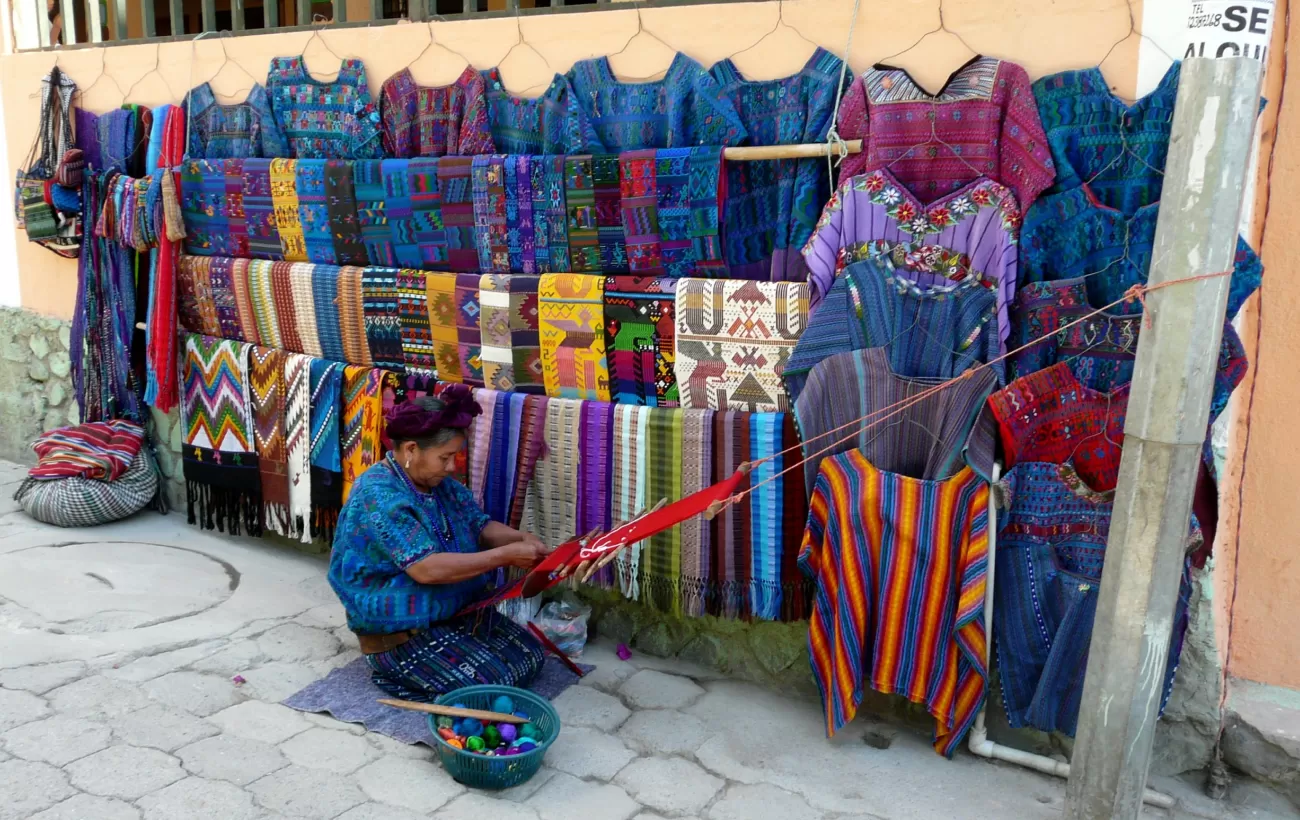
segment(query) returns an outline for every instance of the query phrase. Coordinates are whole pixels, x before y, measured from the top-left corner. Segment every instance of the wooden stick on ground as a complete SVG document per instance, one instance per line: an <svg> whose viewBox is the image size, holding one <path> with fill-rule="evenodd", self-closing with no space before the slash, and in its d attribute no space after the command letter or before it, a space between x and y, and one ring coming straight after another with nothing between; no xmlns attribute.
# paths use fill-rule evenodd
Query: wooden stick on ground
<svg viewBox="0 0 1300 820"><path fill-rule="evenodd" d="M528 723L529 719L498 712L472 709L386 698L378 699L379 703L401 709L457 718L470 718L486 721L501 723L521 724Z"/></svg>

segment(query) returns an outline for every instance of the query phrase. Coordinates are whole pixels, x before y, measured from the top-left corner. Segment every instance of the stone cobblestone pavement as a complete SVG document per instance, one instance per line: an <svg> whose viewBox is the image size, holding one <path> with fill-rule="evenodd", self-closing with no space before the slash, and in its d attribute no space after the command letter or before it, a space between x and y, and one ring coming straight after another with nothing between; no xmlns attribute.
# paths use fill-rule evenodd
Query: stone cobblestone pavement
<svg viewBox="0 0 1300 820"><path fill-rule="evenodd" d="M861 728L852 726L832 740L824 738L819 708L674 662L639 656L626 663L597 641L583 657L598 669L555 700L565 728L538 775L522 786L497 794L466 789L446 775L426 747L410 747L331 718L295 712L277 702L359 655L324 577L324 562L265 542L215 537L186 526L182 515L147 514L96 530L60 530L35 524L10 500L23 468L0 462L0 820L270 820L277 818L504 820L652 820L667 818L719 820L905 820L909 818L1051 818L1061 816L1063 782L961 753L951 762L936 756L923 735L904 730L886 751L864 745ZM1154 783L1179 794L1175 817L1294 817L1271 794L1246 788L1229 804L1209 804L1189 783Z"/></svg>

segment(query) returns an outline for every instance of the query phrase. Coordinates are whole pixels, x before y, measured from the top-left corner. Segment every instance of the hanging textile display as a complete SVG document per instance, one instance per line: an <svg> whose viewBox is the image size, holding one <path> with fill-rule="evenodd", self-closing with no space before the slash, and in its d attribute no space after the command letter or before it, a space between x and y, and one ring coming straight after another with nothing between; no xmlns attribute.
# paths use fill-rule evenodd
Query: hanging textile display
<svg viewBox="0 0 1300 820"><path fill-rule="evenodd" d="M622 218L619 156L615 154L594 154L592 158L592 179L597 235L599 246L599 270L611 274L624 273L629 271L625 235Z"/></svg>
<svg viewBox="0 0 1300 820"><path fill-rule="evenodd" d="M244 261L243 266L232 266L232 279L237 278L240 271L244 272L248 285L252 309L256 323L258 343L268 347L283 349L284 345L280 330L281 326L277 311L277 300L274 288L274 280L272 275L274 263L261 260Z"/></svg>
<svg viewBox="0 0 1300 820"><path fill-rule="evenodd" d="M539 329L539 276L484 274L480 280L479 293L480 303L481 353L485 385L495 390L513 390L528 393L540 393L546 391L541 361Z"/></svg>
<svg viewBox="0 0 1300 820"><path fill-rule="evenodd" d="M416 230L413 187L414 178L411 172L409 161L384 159L379 164L382 205L377 201L368 181L364 183L358 180L359 207L366 211L361 215L364 235L374 235L374 244L368 246L368 253L375 254L382 258L393 258L391 265L413 270L424 267L422 248L416 241ZM386 240L379 232L380 219L390 235ZM368 167L364 162L353 167ZM385 247L384 242L390 242L392 247ZM433 180L436 185L436 171ZM367 228L374 228L368 234Z"/></svg>
<svg viewBox="0 0 1300 820"><path fill-rule="evenodd" d="M289 520L288 535L308 544L312 539L310 522L312 515L311 468L311 370L312 358L297 354L286 354L284 362L284 434L289 493Z"/></svg>
<svg viewBox="0 0 1300 820"><path fill-rule="evenodd" d="M271 166L274 159L264 158L251 158L243 160L242 194L250 256L258 259L277 260L285 258L285 250L280 234L271 182ZM282 156L284 154L273 154L269 157Z"/></svg>
<svg viewBox="0 0 1300 820"><path fill-rule="evenodd" d="M798 399L809 373L820 362L835 354L878 347L887 350L892 371L904 377L953 378L972 368L999 359L1001 346L998 336L996 295L982 280L973 276L924 287L909 278L909 271L897 269L888 255L849 264L836 280L815 312L816 317L797 342L782 373L785 388L793 401ZM989 369L1002 382L1004 367L998 360Z"/></svg>
<svg viewBox="0 0 1300 820"><path fill-rule="evenodd" d="M691 149L690 162L690 231L695 259L694 277L726 277L728 273L724 258L721 234L721 214L725 189L725 177L723 173L721 147L696 147Z"/></svg>
<svg viewBox="0 0 1300 820"><path fill-rule="evenodd" d="M576 515L574 532L585 533L595 530L606 532L610 530L613 523L610 516L610 486L612 471L613 416L614 404L600 402L581 402L578 439L578 450L580 457L576 502Z"/></svg>
<svg viewBox="0 0 1300 820"><path fill-rule="evenodd" d="M272 532L289 537L295 536L290 515L290 483L285 431L286 405L285 362L288 354L276 349L254 346L249 350L249 383L257 453L262 492L264 526Z"/></svg>
<svg viewBox="0 0 1300 820"><path fill-rule="evenodd" d="M465 378L461 368L459 349L458 325L460 312L457 306L456 274L431 272L425 274L429 321L437 376L442 382L463 383Z"/></svg>
<svg viewBox="0 0 1300 820"><path fill-rule="evenodd" d="M208 160L189 159L181 164L181 201L182 213L187 232L185 247L187 253L197 255L236 256L230 232L224 164L222 160Z"/></svg>
<svg viewBox="0 0 1300 820"><path fill-rule="evenodd" d="M628 271L641 275L661 275L663 271L657 210L656 165L654 150L624 152L619 157L620 192L622 219L626 245Z"/></svg>
<svg viewBox="0 0 1300 820"><path fill-rule="evenodd" d="M224 191L223 202L226 212L229 237L228 255L246 259L249 255L249 239L243 203L243 159L227 159L221 162L224 174Z"/></svg>
<svg viewBox="0 0 1300 820"><path fill-rule="evenodd" d="M485 85L484 91L492 141L496 151L508 154L569 154L599 150L601 144L580 105L568 79L557 73L545 91L538 97L516 97L506 90L499 68L494 67L482 72Z"/></svg>
<svg viewBox="0 0 1300 820"><path fill-rule="evenodd" d="M649 408L616 404L614 410L613 462L611 471L612 517L618 521L630 521L654 505L647 504L646 487L646 430ZM617 589L626 597L633 600L640 600L641 581L640 568L640 557L644 544L634 544L619 554L614 563Z"/></svg>
<svg viewBox="0 0 1300 820"><path fill-rule="evenodd" d="M313 304L317 333L324 357L337 362L347 362L347 353L344 343L344 331L342 321L343 312L338 269L331 266L311 265Z"/></svg>
<svg viewBox="0 0 1300 820"><path fill-rule="evenodd" d="M209 257L183 255L180 259L177 282L178 295L177 310L181 326L192 333L219 338L224 335L217 318L216 303L211 290L210 270L214 260Z"/></svg>
<svg viewBox="0 0 1300 820"><path fill-rule="evenodd" d="M335 261L341 265L365 265L371 262L367 253L358 212L358 204L354 184L352 163L344 160L327 160L325 167L325 190L327 201L328 223L333 239Z"/></svg>
<svg viewBox="0 0 1300 820"><path fill-rule="evenodd" d="M642 404L650 406L675 407L680 403L675 370L675 321L677 279L657 277L612 276L606 278L603 307L611 396L618 404Z"/></svg>
<svg viewBox="0 0 1300 820"><path fill-rule="evenodd" d="M569 270L578 273L599 271L600 257L593 174L593 158L590 154L564 157L569 263Z"/></svg>
<svg viewBox="0 0 1300 820"><path fill-rule="evenodd" d="M273 276L288 277L288 291L292 294L295 331L300 347L294 350L313 357L322 357L324 353L318 329L319 321L316 315L314 283L314 266L308 263L296 263L280 262L274 270Z"/></svg>
<svg viewBox="0 0 1300 820"><path fill-rule="evenodd" d="M811 234L830 192L825 162L817 158L728 163L726 170L725 257L731 278L779 281L805 281L808 270L799 251ZM798 73L776 80L748 81L729 57L718 62L709 70L725 97L732 103L748 134L750 145L776 145L824 142L833 116L841 67L840 59L819 46Z"/></svg>
<svg viewBox="0 0 1300 820"><path fill-rule="evenodd" d="M292 156L289 147L271 110L268 93L262 85L254 83L242 103L220 104L210 84L206 82L188 91L181 108L182 115L188 118L189 140L182 148L188 157L211 159L238 158L271 158Z"/></svg>
<svg viewBox="0 0 1300 820"><path fill-rule="evenodd" d="M379 157L382 150L380 135L380 116L372 100L364 66L360 59L350 58L342 61L334 81L326 83L315 80L310 74L302 56L272 58L268 74L267 89L273 114L289 145L289 155L302 159L370 159Z"/></svg>
<svg viewBox="0 0 1300 820"><path fill-rule="evenodd" d="M486 154L493 152L492 134L489 129L484 78L471 66L467 65L459 77L449 85L438 87L418 86L409 68L404 68L385 81L380 89L379 106L384 154L399 158Z"/></svg>
<svg viewBox="0 0 1300 820"><path fill-rule="evenodd" d="M383 372L369 367L347 366L343 370L342 397L342 411L340 431L341 459L343 475L342 500L346 502L352 486L358 477L382 457L380 438L382 422L382 399L381 392Z"/></svg>
<svg viewBox="0 0 1300 820"><path fill-rule="evenodd" d="M674 500L682 497L683 410L677 409L663 409L650 412L645 418L646 497L652 507L661 499ZM642 543L639 568L639 577L642 585L641 600L654 608L667 612L681 613L680 587L682 552L682 530L673 526Z"/></svg>
<svg viewBox="0 0 1300 820"><path fill-rule="evenodd" d="M1008 721L1012 727L1075 733L1097 605L1114 493L1097 491L1068 463L1021 462L1006 476L1009 504L997 541L994 623L999 674ZM1160 706L1162 713L1171 693L1187 624L1187 612L1192 590L1189 571L1183 569L1169 648L1164 662ZM1201 535L1193 522L1189 543L1195 544Z"/></svg>
<svg viewBox="0 0 1300 820"><path fill-rule="evenodd" d="M533 274L537 272L537 253L533 210L535 199L533 188L534 178L532 167L532 158L527 155L505 157L506 177L506 210L508 249L511 271ZM543 247L547 243L543 236Z"/></svg>
<svg viewBox="0 0 1300 820"><path fill-rule="evenodd" d="M479 291L480 276L476 274L457 274L455 282L457 340L457 351L462 378L464 383L476 386L484 386L481 346Z"/></svg>
<svg viewBox="0 0 1300 820"><path fill-rule="evenodd" d="M510 506L515 493L514 482L518 443L519 425L512 422L523 418L524 396L500 391L492 391L495 402L490 439L490 454L486 472L483 507L485 513L493 520L508 521L510 517Z"/></svg>
<svg viewBox="0 0 1300 820"><path fill-rule="evenodd" d="M567 74L578 102L606 152L702 145L737 145L746 138L746 131L730 101L724 97L718 84L699 63L682 53L677 52L663 79L647 82L622 82L617 79L606 56L576 62Z"/></svg>
<svg viewBox="0 0 1300 820"><path fill-rule="evenodd" d="M1026 70L1017 64L978 55L950 75L937 95L929 95L904 69L882 65L871 68L855 80L845 92L839 108L837 131L843 139L863 139L863 153L847 156L840 166L841 180L889 166L903 184L927 204L957 190L983 174L1012 190L1021 207L1027 208L1052 181L1055 170Z"/></svg>
<svg viewBox="0 0 1300 820"><path fill-rule="evenodd" d="M889 464L908 475L953 475L965 460L984 478L991 478L997 430L993 415L981 412L996 383L993 373L983 369L940 390L929 392L946 381L940 378L910 378L894 372L884 348L873 348L832 355L814 367L794 408L803 444L805 485L811 492L823 458L852 449L862 452L872 463ZM878 408L905 408L895 420L882 416L863 419Z"/></svg>
<svg viewBox="0 0 1300 820"><path fill-rule="evenodd" d="M476 241L472 175L473 157L444 157L436 162L436 188L431 188L426 180L417 191L414 180L412 184L413 207L418 207L418 197L429 197L428 191L437 191L433 196L439 203L440 224L428 224L425 229L434 233L433 242L439 241L437 234L442 234L447 250L444 264L454 271L478 271L479 263ZM417 232L417 238L423 245L424 237ZM412 160L413 172L420 162Z"/></svg>
<svg viewBox="0 0 1300 820"><path fill-rule="evenodd" d="M326 189L326 159L298 159L295 166L295 189L297 198L299 218L304 239L307 261L319 264L338 264L336 253L332 226L330 220L329 198Z"/></svg>
<svg viewBox="0 0 1300 820"><path fill-rule="evenodd" d="M558 273L570 271L568 208L566 196L566 161L564 156L542 156L533 158L532 166L534 175L534 232L537 248L537 269L539 273ZM544 248L547 255L541 255ZM546 241L540 240L544 234Z"/></svg>
<svg viewBox="0 0 1300 820"><path fill-rule="evenodd" d="M510 418L511 430L518 433L510 435L511 447L510 453L511 463L507 475L512 489L509 495L507 524L516 528L521 527L528 501L528 492L536 472L537 464L546 448L543 431L548 415L549 399L544 396L525 396L521 402L512 397L510 401Z"/></svg>
<svg viewBox="0 0 1300 820"><path fill-rule="evenodd" d="M570 274L549 274L542 277L539 286L539 334L543 375L547 396L607 401L610 397L603 311L604 279L599 276Z"/></svg>
<svg viewBox="0 0 1300 820"><path fill-rule="evenodd" d="M181 245L166 228L163 218L157 219L158 248L151 258L152 271L145 346L147 359L145 400L161 412L168 413L179 403L179 389L177 361L177 281ZM165 207L164 181L177 182L171 169L181 164L185 138L185 117L183 111L173 106L166 106L166 113L157 118L154 129L159 138L159 154L150 170L157 180L158 194L164 201L161 207Z"/></svg>
<svg viewBox="0 0 1300 820"><path fill-rule="evenodd" d="M475 244L477 252L477 270L485 272L511 273L508 244L506 210L505 155L483 155L472 158L471 177Z"/></svg>
<svg viewBox="0 0 1300 820"><path fill-rule="evenodd" d="M683 279L678 282L676 308L675 370L682 406L698 409L743 409L755 412L785 411L789 407L780 376L808 321L807 285L800 283L767 283L726 280Z"/></svg>
<svg viewBox="0 0 1300 820"><path fill-rule="evenodd" d="M546 402L545 422L541 430L544 444L535 464L533 480L529 488L528 503L531 513L526 509L523 520L524 528L533 530L547 545L557 545L566 541L577 531L578 493L583 459L580 422L585 402L552 398Z"/></svg>
<svg viewBox="0 0 1300 820"><path fill-rule="evenodd" d="M337 296L339 323L344 354L343 361L372 367L374 362L371 354L364 313L364 269L350 266L336 267Z"/></svg>
<svg viewBox="0 0 1300 820"><path fill-rule="evenodd" d="M295 262L308 261L306 242L304 235L297 191L297 161L288 159L272 159L269 173L274 217L279 232L284 260Z"/></svg>
<svg viewBox="0 0 1300 820"><path fill-rule="evenodd" d="M361 264L367 263L387 267L398 267L395 251L394 230L390 227L384 177L381 160L360 160L351 163L352 171L352 191L355 197L355 216L362 246L360 253Z"/></svg>
<svg viewBox="0 0 1300 820"><path fill-rule="evenodd" d="M312 537L332 541L333 532L342 503L342 489L343 483L340 436L340 417L342 406L342 390L343 364L312 358L309 371L310 387L310 480L311 514L309 532Z"/></svg>
<svg viewBox="0 0 1300 820"><path fill-rule="evenodd" d="M375 367L398 371L405 369L402 332L402 318L399 310L398 271L394 269L367 267L362 269L363 308L366 340Z"/></svg>
<svg viewBox="0 0 1300 820"><path fill-rule="evenodd" d="M468 440L469 458L467 466L468 480L467 485L479 506L483 508L487 466L491 453L491 438L497 391L483 388L474 388L473 395L480 409L480 413L473 419L467 434Z"/></svg>
<svg viewBox="0 0 1300 820"><path fill-rule="evenodd" d="M843 266L879 255L881 240L904 247L904 256L911 252L915 270L907 275L923 286L941 285L953 269L947 265L932 273L927 271L928 262L945 258L944 251L965 256L955 270L970 269L994 285L998 301L999 338L1004 344L1010 332L1007 310L1016 290L1021 211L1009 189L984 177L925 205L892 176L891 171L884 169L844 181L827 205L803 253L809 267L809 285L814 309L826 294Z"/></svg>
<svg viewBox="0 0 1300 820"><path fill-rule="evenodd" d="M189 333L186 338L182 411L183 437L182 466L186 484L188 522L203 529L256 536L262 531L262 503L259 458L255 450L255 431L250 400L249 345Z"/></svg>
<svg viewBox="0 0 1300 820"><path fill-rule="evenodd" d="M294 266L301 263L274 262L269 264L273 299L276 305L275 314L279 329L280 347L289 352L301 353L305 352L305 344L300 332L301 323L292 274Z"/></svg>
<svg viewBox="0 0 1300 820"><path fill-rule="evenodd" d="M985 697L987 640L983 618L987 565L988 485L967 465L951 476L925 479L883 470L855 449L824 459L810 501L810 514L799 565L818 585L810 625L809 647L814 675L822 697L828 736L854 719L865 686L922 704L935 719L934 744L937 751L951 758L974 722Z"/></svg>
<svg viewBox="0 0 1300 820"><path fill-rule="evenodd" d="M423 271L404 269L396 272L397 307L399 318L402 355L406 368L430 374L435 371L436 365L434 344L430 322L426 275Z"/></svg>

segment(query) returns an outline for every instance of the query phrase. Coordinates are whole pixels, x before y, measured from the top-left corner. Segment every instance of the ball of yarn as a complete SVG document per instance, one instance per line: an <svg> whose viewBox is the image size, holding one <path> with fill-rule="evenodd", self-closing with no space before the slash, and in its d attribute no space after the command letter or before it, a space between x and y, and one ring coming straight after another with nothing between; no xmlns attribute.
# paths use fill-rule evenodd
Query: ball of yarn
<svg viewBox="0 0 1300 820"><path fill-rule="evenodd" d="M531 723L526 723L519 726L518 731L518 736L521 738L535 739L539 737L539 733L536 727Z"/></svg>
<svg viewBox="0 0 1300 820"><path fill-rule="evenodd" d="M505 714L510 714L514 712L514 702L508 695L499 695L494 700L492 706L493 711Z"/></svg>
<svg viewBox="0 0 1300 820"><path fill-rule="evenodd" d="M502 735L496 725L489 725L484 728L482 736L488 748L493 749L500 745L502 741Z"/></svg>
<svg viewBox="0 0 1300 820"><path fill-rule="evenodd" d="M465 742L465 748L471 751L480 752L485 750L486 746L484 739L480 736L476 735L472 735L467 738Z"/></svg>
<svg viewBox="0 0 1300 820"><path fill-rule="evenodd" d="M498 730L502 741L509 743L517 739L518 735L518 728L513 724L501 724Z"/></svg>
<svg viewBox="0 0 1300 820"><path fill-rule="evenodd" d="M473 718L467 718L462 721L462 734L469 736L481 736L484 728L482 722Z"/></svg>

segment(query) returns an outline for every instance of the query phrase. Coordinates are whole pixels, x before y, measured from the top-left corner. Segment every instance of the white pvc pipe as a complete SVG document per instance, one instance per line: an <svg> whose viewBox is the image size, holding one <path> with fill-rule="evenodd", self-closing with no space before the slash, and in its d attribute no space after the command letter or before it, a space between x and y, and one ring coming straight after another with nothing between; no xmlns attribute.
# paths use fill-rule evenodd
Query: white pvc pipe
<svg viewBox="0 0 1300 820"><path fill-rule="evenodd" d="M969 736L968 746L971 752L981 757L1009 762L1050 775L1068 779L1071 765L1049 757L1028 752L996 743L988 739L986 723L986 707L982 707ZM996 506L996 494L990 486L989 500L988 549L984 619L987 652L986 659L986 672L991 666L993 635L993 602L997 529ZM1147 788L1144 793L1144 802L1160 808L1170 809L1176 804L1173 797ZM1000 477L1000 466L995 462L992 473L992 480L995 485Z"/></svg>

